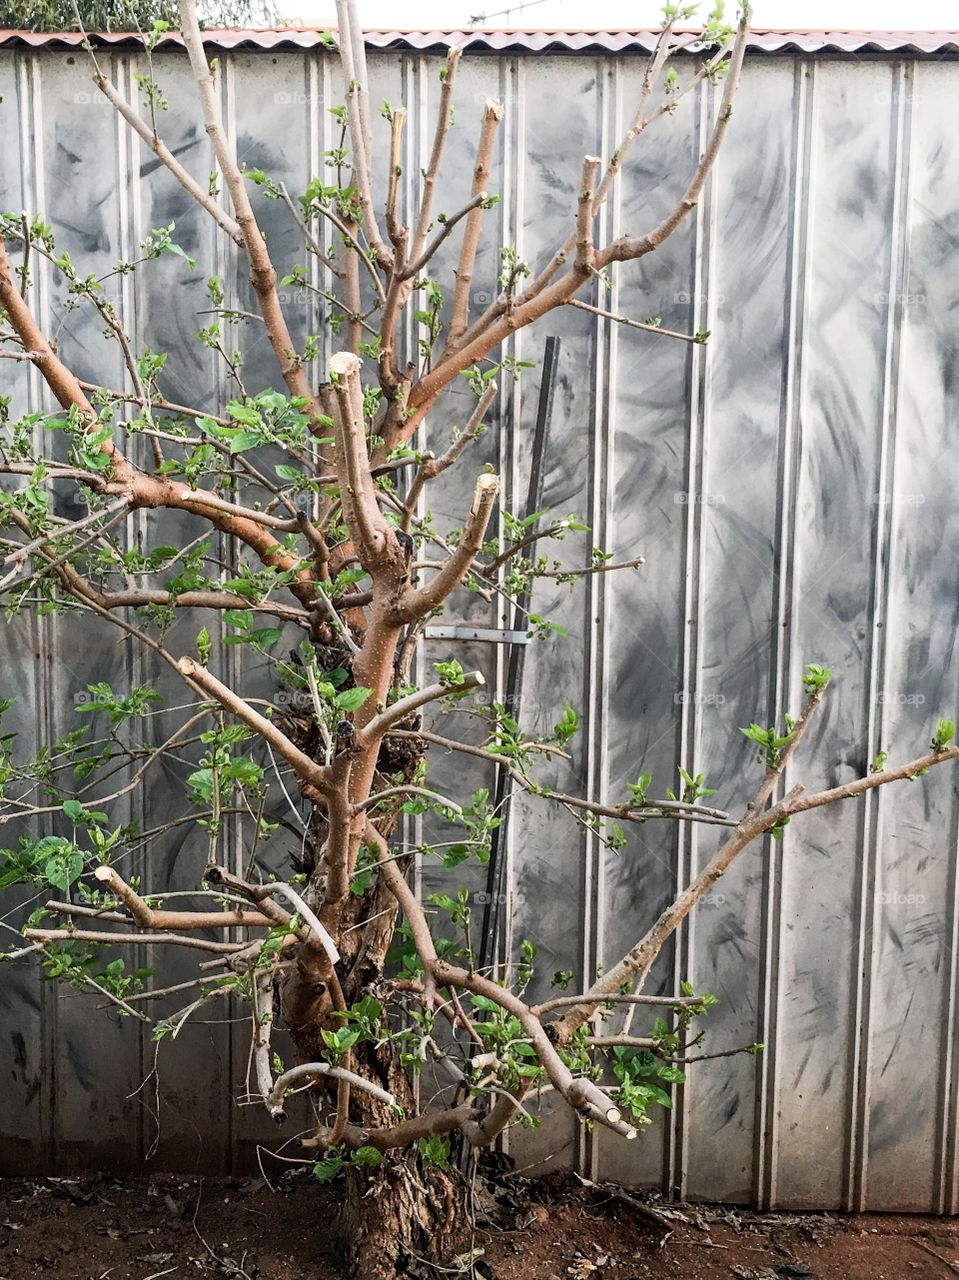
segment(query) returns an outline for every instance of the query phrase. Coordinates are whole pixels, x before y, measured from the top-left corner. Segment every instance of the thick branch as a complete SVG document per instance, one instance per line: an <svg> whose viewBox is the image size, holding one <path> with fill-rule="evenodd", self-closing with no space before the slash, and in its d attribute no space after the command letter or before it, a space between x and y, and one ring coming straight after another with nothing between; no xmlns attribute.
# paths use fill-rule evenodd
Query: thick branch
<svg viewBox="0 0 959 1280"><path fill-rule="evenodd" d="M381 513L369 464L363 408L363 393L360 376L361 360L353 353L341 352L333 356L330 365L335 412L336 454L343 511L364 565L379 566L386 558L392 536L389 525Z"/></svg>
<svg viewBox="0 0 959 1280"><path fill-rule="evenodd" d="M321 793L325 793L329 786L329 777L326 769L316 763L296 746L277 726L263 716L203 667L187 657L183 657L176 663L180 673L225 707L231 714L258 734L288 761L301 780Z"/></svg>
<svg viewBox="0 0 959 1280"><path fill-rule="evenodd" d="M452 555L430 582L405 594L398 603L393 615L395 620L407 623L425 615L442 604L467 574L481 548L499 488L499 478L493 473L483 473L477 478L473 502L461 538Z"/></svg>
<svg viewBox="0 0 959 1280"><path fill-rule="evenodd" d="M271 922L260 913L226 909L210 912L180 912L154 909L122 879L112 867L103 865L96 868L94 874L96 879L106 886L128 910L138 926L142 928L163 930L224 928L233 927L270 927Z"/></svg>
<svg viewBox="0 0 959 1280"><path fill-rule="evenodd" d="M375 214L372 195L372 174L371 135L369 121L369 95L364 42L354 0L336 0L340 58L346 86L346 100L350 137L353 150L352 171L365 234L379 262L390 266L391 256L381 237Z"/></svg>
<svg viewBox="0 0 959 1280"><path fill-rule="evenodd" d="M4 238L0 234L0 309L5 311L25 350L37 364L60 405L65 409L75 406L86 418L95 419L96 415L78 381L56 355L44 336L17 287Z"/></svg>
<svg viewBox="0 0 959 1280"><path fill-rule="evenodd" d="M595 179L601 162L597 156L586 156L583 162L581 186L576 221L576 266L581 272L588 273L592 272L595 256L592 227L594 215L593 202Z"/></svg>
<svg viewBox="0 0 959 1280"><path fill-rule="evenodd" d="M481 201L469 212L458 266L455 273L456 279L447 347L453 346L466 331L469 320L470 293L476 256L481 232L483 210ZM497 129L503 117L503 103L487 99L473 173L472 195L475 199L486 191Z"/></svg>
<svg viewBox="0 0 959 1280"><path fill-rule="evenodd" d="M237 163L236 156L220 116L214 76L206 60L194 0L180 0L181 31L198 88L206 130L210 138L232 202L250 269L250 276L270 342L290 393L305 398L315 418L316 414L315 400L306 371L296 357L294 346L276 290L276 274L251 205L244 176Z"/></svg>
<svg viewBox="0 0 959 1280"><path fill-rule="evenodd" d="M414 258L419 257L424 249L432 218L432 205L433 195L444 146L452 121L452 96L457 69L462 52L462 46L448 50L441 86L436 125L431 153L424 178L418 223L411 253Z"/></svg>

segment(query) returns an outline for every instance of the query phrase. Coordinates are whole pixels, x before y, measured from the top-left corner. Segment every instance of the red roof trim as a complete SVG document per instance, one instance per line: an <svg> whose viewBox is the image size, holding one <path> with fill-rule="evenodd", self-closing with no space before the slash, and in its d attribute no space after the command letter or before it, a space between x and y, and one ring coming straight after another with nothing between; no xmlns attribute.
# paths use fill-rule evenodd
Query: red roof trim
<svg viewBox="0 0 959 1280"><path fill-rule="evenodd" d="M458 45L495 51L520 49L535 52L549 48L571 51L642 52L652 47L658 32L649 28L612 30L598 29L573 30L555 29L437 29L425 30L366 30L366 42L370 48L423 50ZM748 47L758 52L799 51L808 53L876 51L930 54L959 51L959 31L800 30L761 28L751 31ZM321 27L264 29L227 28L205 32L205 41L220 48L256 47L265 49L321 47ZM84 38L80 33L44 33L0 29L0 45L79 46ZM138 35L117 32L97 34L96 40L105 44L126 44L139 42ZM169 33L162 42L181 43L178 33Z"/></svg>

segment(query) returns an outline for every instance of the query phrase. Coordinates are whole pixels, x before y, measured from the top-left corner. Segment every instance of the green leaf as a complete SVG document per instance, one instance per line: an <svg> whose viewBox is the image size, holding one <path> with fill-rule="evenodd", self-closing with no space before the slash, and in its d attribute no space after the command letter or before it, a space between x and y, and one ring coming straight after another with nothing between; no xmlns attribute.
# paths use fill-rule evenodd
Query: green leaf
<svg viewBox="0 0 959 1280"><path fill-rule="evenodd" d="M561 719L554 728L554 735L561 745L566 745L570 740L580 729L580 716L567 700Z"/></svg>
<svg viewBox="0 0 959 1280"><path fill-rule="evenodd" d="M931 744L933 751L937 753L943 752L950 744L956 733L956 724L949 719L941 718L937 722L935 732Z"/></svg>
<svg viewBox="0 0 959 1280"><path fill-rule="evenodd" d="M384 1163L384 1157L381 1152L372 1146L364 1146L355 1150L352 1155L352 1163L356 1165L361 1165L374 1166Z"/></svg>
<svg viewBox="0 0 959 1280"><path fill-rule="evenodd" d="M84 861L82 853L70 841L62 840L54 855L44 863L43 873L50 884L64 892L77 880L83 869ZM58 837L50 837L49 840L60 841Z"/></svg>
<svg viewBox="0 0 959 1280"><path fill-rule="evenodd" d="M652 782L652 774L647 772L641 774L638 778L636 783L626 785L631 793L636 804L640 807L645 806L648 789Z"/></svg>
<svg viewBox="0 0 959 1280"><path fill-rule="evenodd" d="M72 822L76 823L82 819L84 812L84 807L80 802L74 799L70 799L63 803L63 812Z"/></svg>
<svg viewBox="0 0 959 1280"><path fill-rule="evenodd" d="M372 693L372 689L358 686L343 690L335 696L334 705L342 711L355 711L364 705Z"/></svg>
<svg viewBox="0 0 959 1280"><path fill-rule="evenodd" d="M830 668L814 663L808 663L805 667L802 679L804 686L811 695L817 694L827 686L832 676L832 672Z"/></svg>
<svg viewBox="0 0 959 1280"><path fill-rule="evenodd" d="M681 1084L685 1083L685 1075L683 1071L677 1067L669 1064L663 1064L658 1069L657 1074L659 1078L669 1083L677 1084Z"/></svg>
<svg viewBox="0 0 959 1280"><path fill-rule="evenodd" d="M329 1181L333 1179L342 1171L345 1162L342 1156L336 1155L331 1155L315 1164L313 1170L314 1176L321 1181Z"/></svg>
<svg viewBox="0 0 959 1280"><path fill-rule="evenodd" d="M256 409L234 400L229 402L227 406L227 413L233 420L249 427L262 427L262 422L260 414Z"/></svg>
<svg viewBox="0 0 959 1280"><path fill-rule="evenodd" d="M190 775L187 780L187 784L195 793L196 797L208 803L212 801L214 776L212 768L201 768Z"/></svg>
<svg viewBox="0 0 959 1280"><path fill-rule="evenodd" d="M271 627L257 629L249 633L249 640L263 648L269 648L276 644L281 638L282 632L281 628Z"/></svg>
<svg viewBox="0 0 959 1280"><path fill-rule="evenodd" d="M234 454L257 446L262 443L262 433L257 431L237 431L231 435L228 444L229 453Z"/></svg>

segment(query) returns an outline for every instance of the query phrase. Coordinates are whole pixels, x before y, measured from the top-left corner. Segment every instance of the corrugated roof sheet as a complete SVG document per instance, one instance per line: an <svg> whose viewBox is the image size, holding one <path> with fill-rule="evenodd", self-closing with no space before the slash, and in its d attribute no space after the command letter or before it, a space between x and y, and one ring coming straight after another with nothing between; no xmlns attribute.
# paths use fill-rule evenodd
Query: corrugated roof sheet
<svg viewBox="0 0 959 1280"><path fill-rule="evenodd" d="M366 42L371 48L426 50L462 45L475 49L492 51L521 50L537 52L549 49L571 51L643 52L653 47L658 31L648 28L605 30L471 28L418 30L366 30ZM959 31L801 30L758 28L751 31L749 47L756 52L897 52L913 54L959 53ZM266 49L315 47L322 44L322 26L257 29L228 28L206 31L205 41L220 48L255 47ZM0 44L77 46L83 42L80 33L44 33L0 29ZM106 44L138 43L140 37L131 33L99 33L95 39ZM180 43L178 34L170 33L163 42Z"/></svg>

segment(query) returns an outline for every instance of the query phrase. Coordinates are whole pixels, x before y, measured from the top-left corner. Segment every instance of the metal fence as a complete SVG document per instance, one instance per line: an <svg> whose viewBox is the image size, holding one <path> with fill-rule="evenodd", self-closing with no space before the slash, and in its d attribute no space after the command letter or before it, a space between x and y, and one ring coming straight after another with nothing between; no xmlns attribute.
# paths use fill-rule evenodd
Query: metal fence
<svg viewBox="0 0 959 1280"><path fill-rule="evenodd" d="M956 710L959 553L955 473L959 248L959 65L935 58L807 56L750 57L733 127L703 204L661 251L622 273L600 304L681 331L712 330L706 347L630 331L570 308L514 341L511 355L539 360L545 331L562 336L560 375L545 462L547 502L592 530L558 554L582 564L592 543L647 562L637 574L592 576L584 589L540 588L533 608L570 632L530 647L520 713L533 730L551 725L558 688L584 711L585 732L565 782L617 800L642 769L667 786L680 763L704 770L729 808L746 798L758 767L737 727L797 708L803 662L826 661L837 675L825 712L789 776L810 786L859 776L881 748L906 758L924 748L936 716ZM761 1040L764 1053L700 1065L665 1116L637 1144L581 1131L561 1112L512 1143L522 1165L546 1156L599 1176L694 1196L780 1206L957 1211L957 779L945 769L926 779L794 821L782 841L746 854L700 907L656 972L656 989L673 991L682 976L722 998L708 1020L710 1050ZM116 1022L17 963L0 970L0 1169L137 1168L161 1127L151 1167L178 1171L249 1166L255 1142L273 1137L258 1109L234 1105L246 1068L247 1029L206 1021L156 1049L137 1024ZM176 239L243 297L242 274L155 160L128 137L92 86L81 50L0 48L0 208L40 210L84 271L103 271L152 227L176 221ZM468 53L459 72L455 136L467 141L488 95L506 104L494 189L502 196L475 279L477 307L496 286L500 242L532 261L570 228L582 153L610 154L636 100L642 61L628 53ZM508 911L513 937L535 939L542 971L573 967L579 980L620 955L714 846L710 831L646 824L615 857L561 812L516 800L508 850ZM223 95L243 159L300 189L333 139L334 60L319 48L223 52ZM5 627L3 692L19 697L24 746L74 725L74 700L105 672L170 684L98 627L47 619ZM171 353L168 394L194 400L214 392L219 375L194 341L204 276L172 260L156 264L146 285L120 282L142 341ZM646 136L604 220L605 235L648 228L680 191L717 98L709 88ZM400 50L371 56L375 96L409 107L407 170L423 163L437 88L438 54ZM538 373L503 388L486 454L503 468L507 493L524 493ZM181 53L160 52L157 73L171 103L161 122L169 146L202 180L213 167ZM40 273L43 318L83 377L122 377L97 324L65 311L55 283ZM195 883L205 852L188 824L137 868L147 885ZM263 205L271 249L284 268L301 259L294 229L278 206ZM133 97L136 51L120 46L102 55L116 81ZM0 369L20 408L40 407L40 389L26 370ZM176 787L158 773L140 821L165 813ZM449 164L449 208L469 189L469 152ZM252 386L274 377L262 349L251 346L245 367ZM452 518L461 511L466 479L443 489L437 510ZM474 660L502 680L503 655L477 645Z"/></svg>

